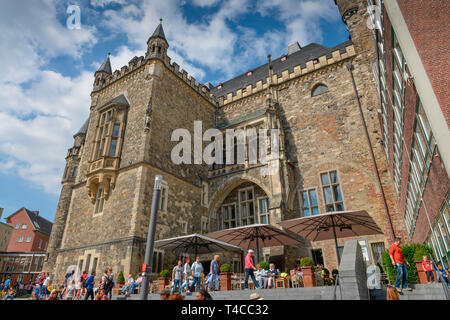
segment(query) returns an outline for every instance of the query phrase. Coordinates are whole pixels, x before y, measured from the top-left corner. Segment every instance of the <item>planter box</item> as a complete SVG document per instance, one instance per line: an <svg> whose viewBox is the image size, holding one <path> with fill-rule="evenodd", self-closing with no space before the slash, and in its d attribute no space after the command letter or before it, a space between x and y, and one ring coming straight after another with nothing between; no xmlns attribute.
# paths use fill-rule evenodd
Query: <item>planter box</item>
<svg viewBox="0 0 450 320"><path fill-rule="evenodd" d="M316 286L314 270L314 267L302 267L301 269L303 273L303 277L304 287L312 287Z"/></svg>
<svg viewBox="0 0 450 320"><path fill-rule="evenodd" d="M226 272L228 273L221 273L220 276L220 290L232 290L231 279L231 277L232 273Z"/></svg>
<svg viewBox="0 0 450 320"><path fill-rule="evenodd" d="M168 284L169 286L169 278L159 278L158 281L158 292L162 291Z"/></svg>

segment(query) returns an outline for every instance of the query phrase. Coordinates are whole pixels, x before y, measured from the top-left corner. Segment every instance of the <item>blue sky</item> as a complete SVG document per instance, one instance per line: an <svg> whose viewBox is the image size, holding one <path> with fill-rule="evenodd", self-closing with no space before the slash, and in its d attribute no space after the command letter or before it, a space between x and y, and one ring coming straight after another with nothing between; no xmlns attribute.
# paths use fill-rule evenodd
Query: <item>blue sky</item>
<svg viewBox="0 0 450 320"><path fill-rule="evenodd" d="M53 221L61 187L60 180L64 169L66 152L73 142L72 136L89 116L90 96L94 73L110 51L113 69L119 69L135 56L144 56L147 41L162 17L165 34L170 44L168 55L198 81L217 84L265 63L268 52L275 58L287 52L287 45L297 40L302 47L312 42L332 47L348 39L348 34L333 0L149 0L84 0L74 1L28 0L14 1L0 1L0 111L0 207L5 208L4 217L23 206L33 210L39 210L44 217ZM80 6L81 28L77 30L67 28L66 21L69 16L66 12L69 5Z"/></svg>

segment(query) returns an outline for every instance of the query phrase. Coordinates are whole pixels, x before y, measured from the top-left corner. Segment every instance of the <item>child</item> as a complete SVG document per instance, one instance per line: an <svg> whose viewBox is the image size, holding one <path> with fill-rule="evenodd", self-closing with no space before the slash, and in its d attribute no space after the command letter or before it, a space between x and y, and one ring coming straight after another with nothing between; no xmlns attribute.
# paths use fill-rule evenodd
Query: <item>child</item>
<svg viewBox="0 0 450 320"><path fill-rule="evenodd" d="M399 294L397 290L396 290L394 286L389 285L386 292L387 294L387 300L400 300Z"/></svg>
<svg viewBox="0 0 450 320"><path fill-rule="evenodd" d="M436 270L438 281L439 282L445 282L450 289L450 282L448 273L443 267L441 263L439 263L437 268Z"/></svg>
<svg viewBox="0 0 450 320"><path fill-rule="evenodd" d="M425 271L427 278L427 282L430 283L435 281L433 271L433 266L432 261L428 260L427 257L428 256L423 256L423 258L422 265Z"/></svg>

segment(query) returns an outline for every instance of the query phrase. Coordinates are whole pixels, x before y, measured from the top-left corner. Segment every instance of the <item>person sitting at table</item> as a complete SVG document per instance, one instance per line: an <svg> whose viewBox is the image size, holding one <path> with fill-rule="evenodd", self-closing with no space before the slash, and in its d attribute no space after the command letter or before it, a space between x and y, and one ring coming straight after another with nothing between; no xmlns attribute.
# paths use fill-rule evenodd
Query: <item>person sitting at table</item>
<svg viewBox="0 0 450 320"><path fill-rule="evenodd" d="M255 275L256 279L259 284L260 287L265 288L267 287L267 271L262 268L261 268L260 264L257 264L256 266L257 270L255 271Z"/></svg>
<svg viewBox="0 0 450 320"><path fill-rule="evenodd" d="M275 266L272 262L269 266L269 271L268 269L267 274L268 281L267 283L269 288L271 288L273 287L275 282L275 278L277 277L279 273L277 269L275 269Z"/></svg>

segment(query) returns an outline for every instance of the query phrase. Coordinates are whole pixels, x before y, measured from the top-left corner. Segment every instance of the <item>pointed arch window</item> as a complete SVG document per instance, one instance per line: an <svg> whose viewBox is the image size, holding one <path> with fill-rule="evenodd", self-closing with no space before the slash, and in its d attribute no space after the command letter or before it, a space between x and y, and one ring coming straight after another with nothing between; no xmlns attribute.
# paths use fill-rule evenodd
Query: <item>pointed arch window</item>
<svg viewBox="0 0 450 320"><path fill-rule="evenodd" d="M329 91L327 86L324 84L317 84L312 90L311 95L312 97L317 96L321 94L325 93Z"/></svg>

